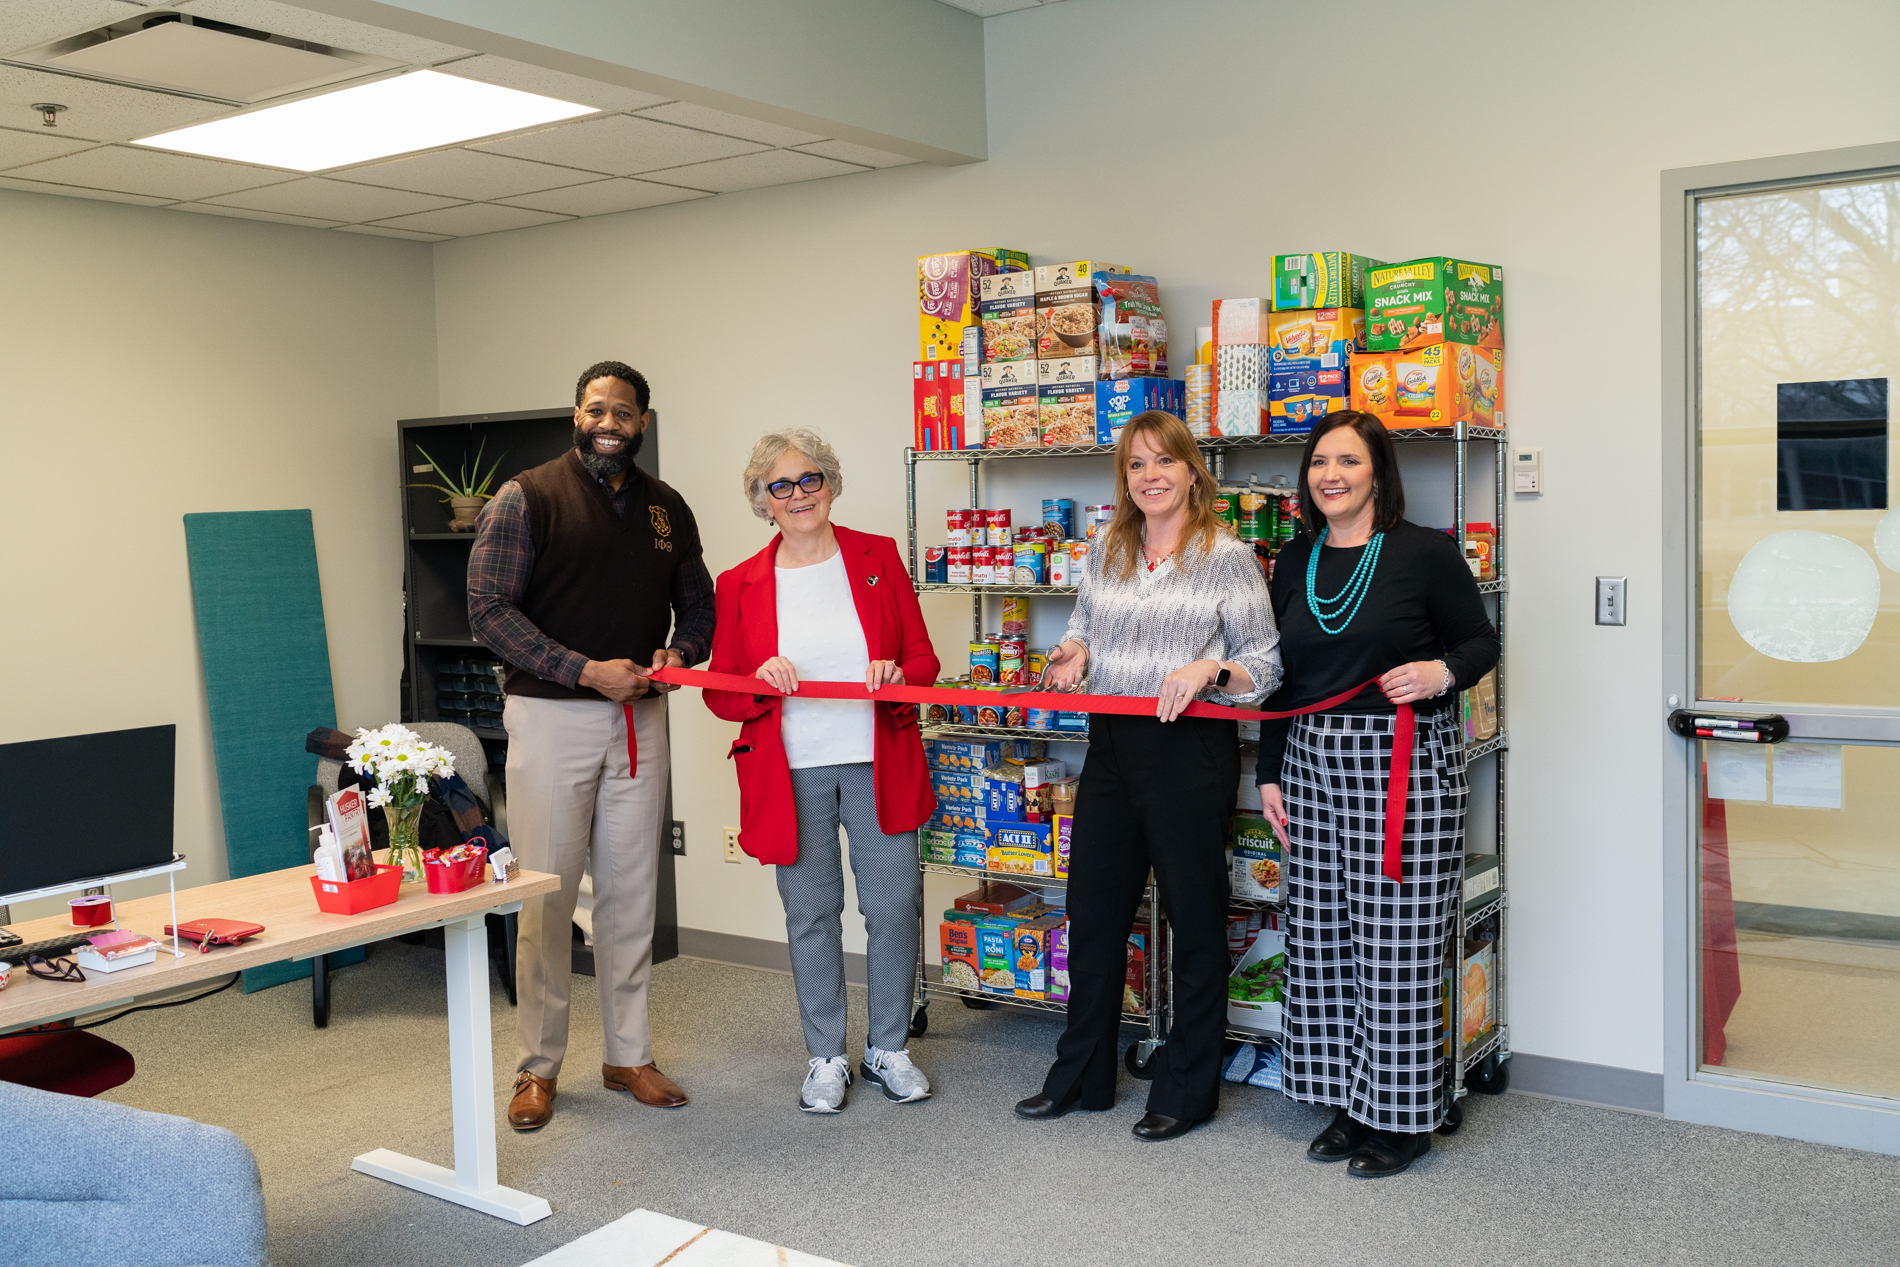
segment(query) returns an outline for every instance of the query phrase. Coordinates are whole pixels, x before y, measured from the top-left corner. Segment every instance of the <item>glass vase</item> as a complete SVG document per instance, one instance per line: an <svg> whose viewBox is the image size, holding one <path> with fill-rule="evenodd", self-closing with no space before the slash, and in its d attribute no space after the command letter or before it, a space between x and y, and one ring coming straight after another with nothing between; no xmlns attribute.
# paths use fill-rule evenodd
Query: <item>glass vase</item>
<svg viewBox="0 0 1900 1267"><path fill-rule="evenodd" d="M422 803L402 807L392 803L383 806L389 833L388 864L403 866L403 883L422 880L425 874L422 854L419 844L419 822L422 810Z"/></svg>

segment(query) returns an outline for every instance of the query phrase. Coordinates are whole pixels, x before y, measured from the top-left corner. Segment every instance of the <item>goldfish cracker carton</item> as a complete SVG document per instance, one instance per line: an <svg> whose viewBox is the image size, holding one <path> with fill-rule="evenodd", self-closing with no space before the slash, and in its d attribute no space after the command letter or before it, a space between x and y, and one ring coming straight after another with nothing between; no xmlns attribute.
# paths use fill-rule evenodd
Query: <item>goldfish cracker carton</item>
<svg viewBox="0 0 1900 1267"><path fill-rule="evenodd" d="M1447 343L1424 346L1408 352L1354 354L1350 365L1350 407L1378 415L1389 429L1450 426L1460 422L1480 426L1502 426L1502 349Z"/></svg>
<svg viewBox="0 0 1900 1267"><path fill-rule="evenodd" d="M947 919L940 923L941 980L947 985L969 991L981 991L981 973L977 942L977 925L972 919Z"/></svg>
<svg viewBox="0 0 1900 1267"><path fill-rule="evenodd" d="M1366 274L1367 350L1375 352L1407 351L1444 342L1487 348L1504 347L1501 268L1443 257L1430 257L1373 269Z"/></svg>
<svg viewBox="0 0 1900 1267"><path fill-rule="evenodd" d="M1045 915L1016 924L1013 945L1017 997L1043 999L1047 997L1050 962L1050 936L1066 922L1062 915Z"/></svg>
<svg viewBox="0 0 1900 1267"><path fill-rule="evenodd" d="M1344 252L1317 252L1274 256L1272 263L1274 286L1272 306L1275 311L1332 307L1364 308L1367 270L1381 264L1362 255Z"/></svg>
<svg viewBox="0 0 1900 1267"><path fill-rule="evenodd" d="M985 448L1037 447L1042 443L1039 410L1038 361L1027 359L984 363L980 371L980 392Z"/></svg>
<svg viewBox="0 0 1900 1267"><path fill-rule="evenodd" d="M1028 270L1027 254L1006 248L983 248L918 257L917 293L920 318L919 360L961 359L968 352L980 352L979 346L965 347L966 339L973 345L980 344L980 281L985 275Z"/></svg>
<svg viewBox="0 0 1900 1267"><path fill-rule="evenodd" d="M981 359L986 362L1037 358L1036 301L1034 274L1027 272L1001 272L982 277L979 288L979 311L982 327Z"/></svg>
<svg viewBox="0 0 1900 1267"><path fill-rule="evenodd" d="M1090 445L1097 443L1096 388L1098 361L1094 356L1076 356L1056 359L1045 358L1038 362L1038 411L1042 445L1047 446Z"/></svg>

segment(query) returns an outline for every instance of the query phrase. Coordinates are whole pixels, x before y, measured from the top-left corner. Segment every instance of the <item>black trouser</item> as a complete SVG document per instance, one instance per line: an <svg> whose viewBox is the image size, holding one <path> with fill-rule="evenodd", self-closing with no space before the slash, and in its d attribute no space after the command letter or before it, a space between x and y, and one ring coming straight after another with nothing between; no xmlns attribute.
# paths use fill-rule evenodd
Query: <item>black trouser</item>
<svg viewBox="0 0 1900 1267"><path fill-rule="evenodd" d="M1189 1122L1210 1116L1217 1107L1229 961L1226 940L1226 910L1230 890L1224 850L1237 790L1240 763L1235 722L1187 717L1164 725L1155 718L1097 714L1091 720L1090 745L1077 792L1068 893L1070 995L1065 1029L1043 1093L1058 1102L1076 1099L1085 1110L1112 1107L1120 1056L1118 1040L1126 969L1126 941L1152 867L1172 937L1174 1006L1172 1026L1155 1062L1147 1110Z"/></svg>

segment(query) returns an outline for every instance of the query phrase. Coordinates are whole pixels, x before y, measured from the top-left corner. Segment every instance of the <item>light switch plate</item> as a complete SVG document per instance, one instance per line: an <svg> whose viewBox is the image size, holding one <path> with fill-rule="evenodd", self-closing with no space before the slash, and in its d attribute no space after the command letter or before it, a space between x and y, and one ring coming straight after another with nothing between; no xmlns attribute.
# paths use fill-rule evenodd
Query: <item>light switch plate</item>
<svg viewBox="0 0 1900 1267"><path fill-rule="evenodd" d="M1542 449L1538 447L1515 449L1513 457L1514 492L1521 494L1538 494L1542 492L1541 469Z"/></svg>
<svg viewBox="0 0 1900 1267"><path fill-rule="evenodd" d="M1596 580L1596 625L1623 626L1627 624L1626 615L1626 577L1598 576Z"/></svg>

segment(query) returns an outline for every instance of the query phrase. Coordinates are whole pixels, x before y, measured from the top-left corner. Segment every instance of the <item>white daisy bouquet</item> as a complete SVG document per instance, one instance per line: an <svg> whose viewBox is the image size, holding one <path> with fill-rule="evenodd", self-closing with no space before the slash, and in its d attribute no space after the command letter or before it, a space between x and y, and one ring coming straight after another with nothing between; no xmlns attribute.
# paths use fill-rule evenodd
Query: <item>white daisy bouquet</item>
<svg viewBox="0 0 1900 1267"><path fill-rule="evenodd" d="M418 825L421 809L429 794L429 778L454 774L454 756L446 749L428 743L402 725L393 723L377 730L357 729L356 739L345 748L351 770L377 780L367 796L369 806L383 808L390 827L390 861L404 866L406 879L422 879L423 865L419 846Z"/></svg>

